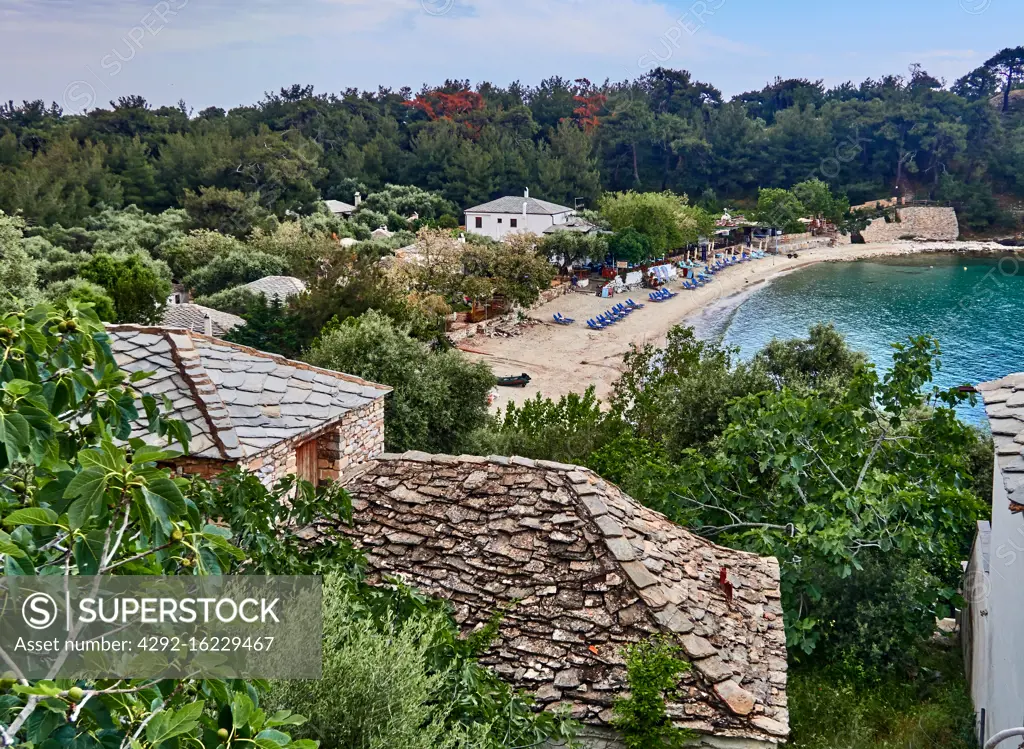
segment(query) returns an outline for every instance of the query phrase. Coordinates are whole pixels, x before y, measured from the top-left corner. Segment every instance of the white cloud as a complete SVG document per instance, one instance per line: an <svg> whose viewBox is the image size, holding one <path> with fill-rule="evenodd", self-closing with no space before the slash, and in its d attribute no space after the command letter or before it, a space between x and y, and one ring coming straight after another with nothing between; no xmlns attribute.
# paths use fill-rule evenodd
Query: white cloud
<svg viewBox="0 0 1024 749"><path fill-rule="evenodd" d="M501 84L516 79L532 82L551 74L619 79L636 77L657 64L681 68L719 56L744 58L765 53L750 45L736 43L717 33L711 10L700 16L671 9L664 0L319 0L300 0L286 4L264 0L231 0L214 4L196 0L70 3L65 0L9 0L0 25L0 64L15 65L25 70L18 87L51 88L96 71L97 84L113 94L130 85L146 94L151 80L174 86L187 98L206 99L219 78L274 73L295 80L316 80L320 89L337 90L345 86L412 85L452 78L490 79ZM113 55L124 63L113 82L98 68ZM236 80L239 92L273 88L267 81ZM707 9L722 8L726 0L708 0L700 5ZM54 97L57 92L35 90L28 95ZM211 80L193 80L198 71ZM231 104L250 100L232 98Z"/></svg>

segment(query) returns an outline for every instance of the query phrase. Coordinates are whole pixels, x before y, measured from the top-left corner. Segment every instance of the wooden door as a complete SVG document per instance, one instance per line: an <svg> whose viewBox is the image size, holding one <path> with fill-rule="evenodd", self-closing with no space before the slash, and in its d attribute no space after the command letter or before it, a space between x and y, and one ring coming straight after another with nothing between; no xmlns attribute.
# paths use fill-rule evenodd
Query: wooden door
<svg viewBox="0 0 1024 749"><path fill-rule="evenodd" d="M315 485L319 484L318 457L318 447L317 440L314 439L300 445L296 450L296 473L297 477L303 480L308 481Z"/></svg>

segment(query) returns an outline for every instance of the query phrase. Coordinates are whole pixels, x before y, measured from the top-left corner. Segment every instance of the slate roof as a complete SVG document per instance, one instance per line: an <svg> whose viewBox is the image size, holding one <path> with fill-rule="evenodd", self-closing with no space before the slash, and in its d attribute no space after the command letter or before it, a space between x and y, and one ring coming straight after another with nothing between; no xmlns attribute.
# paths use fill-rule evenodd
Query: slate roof
<svg viewBox="0 0 1024 749"><path fill-rule="evenodd" d="M163 326L175 328L185 328L197 333L206 333L206 318L209 317L212 323L212 335L220 337L235 328L246 324L244 319L235 315L197 304L185 303L187 304L171 305L166 308L161 320Z"/></svg>
<svg viewBox="0 0 1024 749"><path fill-rule="evenodd" d="M574 209L545 201L531 198L516 196L506 196L484 204L467 209L464 213L480 213L523 214L523 204L526 203L526 213L536 215L549 215L570 212Z"/></svg>
<svg viewBox="0 0 1024 749"><path fill-rule="evenodd" d="M1024 514L1024 373L1016 373L998 380L980 384L976 388L983 397L992 432L996 456L1012 512Z"/></svg>
<svg viewBox="0 0 1024 749"><path fill-rule="evenodd" d="M174 417L187 422L192 433L191 456L235 462L256 455L279 443L316 430L349 412L386 395L391 389L353 376L322 369L182 329L120 325L107 327L116 361L126 372L146 371L155 373L135 385L142 392L170 398ZM141 430L131 436L149 437Z"/></svg>
<svg viewBox="0 0 1024 749"><path fill-rule="evenodd" d="M239 287L257 294L264 294L269 300L276 296L282 301L306 291L307 287L303 281L297 278L286 276L267 276Z"/></svg>
<svg viewBox="0 0 1024 749"><path fill-rule="evenodd" d="M347 215L351 214L356 210L356 206L337 200L325 200L324 202L330 212L334 214Z"/></svg>
<svg viewBox="0 0 1024 749"><path fill-rule="evenodd" d="M542 234L554 234L563 231L585 234L594 233L610 233L600 229L595 225L579 217L573 216L568 219L565 223L557 224L547 227L543 230Z"/></svg>
<svg viewBox="0 0 1024 749"><path fill-rule="evenodd" d="M374 577L400 576L428 593L449 599L465 632L486 623L496 610L504 613L498 638L482 659L517 686L534 693L547 710L564 704L586 727L608 730L613 702L628 689L622 651L625 646L659 633L675 638L693 664L668 712L677 724L704 734L776 743L788 736L787 667L778 561L717 546L647 509L585 468L519 458L427 455L407 452L369 462L342 480L355 501L355 527L338 527L364 549ZM724 569L731 592L719 581Z"/></svg>

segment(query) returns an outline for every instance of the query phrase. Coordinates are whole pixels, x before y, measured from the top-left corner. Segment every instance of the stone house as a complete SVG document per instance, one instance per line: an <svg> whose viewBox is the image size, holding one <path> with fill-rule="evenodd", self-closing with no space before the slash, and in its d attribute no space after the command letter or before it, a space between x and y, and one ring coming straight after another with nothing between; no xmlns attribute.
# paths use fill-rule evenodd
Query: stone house
<svg viewBox="0 0 1024 749"><path fill-rule="evenodd" d="M976 713L979 746L1000 731L1024 725L1024 630L1020 625L1024 615L1024 528L1024 372L976 386L984 400L995 447L992 522L980 522L965 573L963 596L967 603L959 617L966 672Z"/></svg>
<svg viewBox="0 0 1024 749"><path fill-rule="evenodd" d="M584 745L603 749L622 746L611 725L614 700L628 690L622 648L657 633L675 639L693 665L669 711L677 725L698 732L697 746L725 749L761 749L783 742L789 734L785 637L780 599L780 572L777 560L716 546L649 510L584 468L518 458L455 457L408 453L382 456L355 468L341 479L354 498L355 526L338 528L363 548L375 576L400 576L430 594L449 599L465 632L485 624L496 610L504 614L498 638L482 659L517 687L535 694L546 710L565 705L582 724ZM316 527L306 531L315 540Z"/></svg>
<svg viewBox="0 0 1024 749"><path fill-rule="evenodd" d="M236 315L193 303L183 303L167 306L161 318L160 322L163 327L188 329L200 333L217 337L221 337L235 329L246 324L244 319Z"/></svg>
<svg viewBox="0 0 1024 749"><path fill-rule="evenodd" d="M125 371L153 373L134 385L142 392L170 400L173 417L188 423L192 435L188 454L173 463L179 474L213 476L233 465L254 472L268 485L291 473L314 483L337 478L345 471L384 452L384 397L392 390L387 387L183 329L116 324L107 328L116 361ZM132 436L149 437L142 428Z"/></svg>
<svg viewBox="0 0 1024 749"><path fill-rule="evenodd" d="M306 283L300 279L289 276L268 276L243 285L237 288L257 295L261 294L265 296L268 302L276 298L283 303L292 297L304 293L307 289Z"/></svg>

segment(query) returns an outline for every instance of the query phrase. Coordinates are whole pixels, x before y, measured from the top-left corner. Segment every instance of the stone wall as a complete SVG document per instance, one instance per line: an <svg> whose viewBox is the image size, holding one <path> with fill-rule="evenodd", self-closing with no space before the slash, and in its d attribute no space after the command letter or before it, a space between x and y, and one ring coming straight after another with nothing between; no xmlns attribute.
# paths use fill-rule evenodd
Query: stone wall
<svg viewBox="0 0 1024 749"><path fill-rule="evenodd" d="M346 413L341 421L332 423L315 432L282 442L242 463L243 468L256 473L265 485L270 486L280 479L296 472L296 449L313 439L317 439L318 481L337 480L342 473L356 465L384 453L384 399L378 399L366 405Z"/></svg>
<svg viewBox="0 0 1024 749"><path fill-rule="evenodd" d="M571 284L564 283L541 292L537 301L526 309L517 308L504 315L475 323L465 322L452 324L447 331L447 337L453 344L480 335L486 335L491 328L513 324L517 321L520 314L527 314L563 295L569 293L572 289Z"/></svg>
<svg viewBox="0 0 1024 749"><path fill-rule="evenodd" d="M888 223L882 218L876 219L861 233L866 243L891 242L909 236L917 239L947 241L958 240L960 232L956 213L953 208L939 207L909 207L898 209L901 221Z"/></svg>
<svg viewBox="0 0 1024 749"><path fill-rule="evenodd" d="M211 479L230 467L238 466L257 475L266 486L271 486L280 479L296 472L296 449L314 438L317 442L318 481L336 480L346 471L361 463L378 456L384 451L384 399L378 399L346 413L340 421L332 422L320 429L290 440L281 441L262 453L237 462L219 461L186 457L173 462L171 466L178 475L195 475Z"/></svg>
<svg viewBox="0 0 1024 749"><path fill-rule="evenodd" d="M615 699L628 691L622 648L657 633L676 638L693 665L669 711L676 724L719 739L733 739L735 747L776 743L788 735L787 666L777 561L713 545L638 504L589 471L559 464L515 458L454 457L409 453L370 462L343 480L354 499L356 528L340 528L364 548L374 579L397 574L428 593L449 599L465 632L485 624L496 611L504 613L499 638L481 660L517 686L531 691L546 709L565 707L586 726L609 727Z"/></svg>

